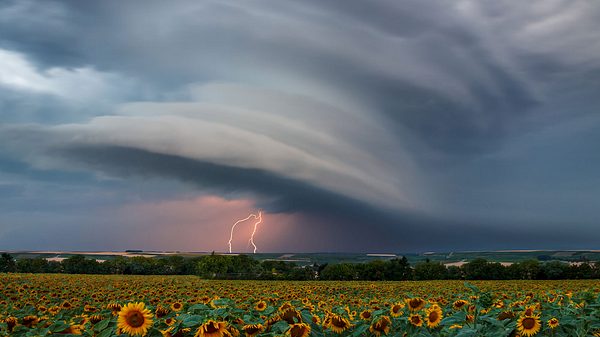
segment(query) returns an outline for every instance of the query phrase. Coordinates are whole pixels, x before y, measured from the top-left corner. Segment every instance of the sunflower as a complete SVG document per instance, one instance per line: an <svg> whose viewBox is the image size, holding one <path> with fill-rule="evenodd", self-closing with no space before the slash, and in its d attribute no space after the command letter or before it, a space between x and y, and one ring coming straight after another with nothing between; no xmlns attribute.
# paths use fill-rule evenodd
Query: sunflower
<svg viewBox="0 0 600 337"><path fill-rule="evenodd" d="M325 323L326 327L331 329L334 332L340 334L344 332L346 330L351 327L351 323L345 317L335 314L329 314L329 316L325 319Z"/></svg>
<svg viewBox="0 0 600 337"><path fill-rule="evenodd" d="M434 328L439 325L441 321L443 316L441 308L437 305L434 305L426 311L426 316L427 326L430 328Z"/></svg>
<svg viewBox="0 0 600 337"><path fill-rule="evenodd" d="M25 316L22 320L22 325L27 326L25 327L31 328L39 323L40 319L37 316L33 315L27 315L29 316Z"/></svg>
<svg viewBox="0 0 600 337"><path fill-rule="evenodd" d="M553 329L559 326L559 320L557 318L553 317L547 321L548 325L551 329Z"/></svg>
<svg viewBox="0 0 600 337"><path fill-rule="evenodd" d="M461 299L456 301L453 304L453 308L457 310L459 310L463 308L464 307L469 304L469 302Z"/></svg>
<svg viewBox="0 0 600 337"><path fill-rule="evenodd" d="M405 301L411 311L418 311L422 309L425 306L426 302L426 301L421 298L414 298L410 299L406 299Z"/></svg>
<svg viewBox="0 0 600 337"><path fill-rule="evenodd" d="M230 324L227 327L227 331L229 334L229 336L227 337L238 337L240 334L239 330L234 326Z"/></svg>
<svg viewBox="0 0 600 337"><path fill-rule="evenodd" d="M404 307L405 305L402 303L397 303L393 305L392 305L390 309L390 315L393 317L397 317L402 315L402 311L401 311Z"/></svg>
<svg viewBox="0 0 600 337"><path fill-rule="evenodd" d="M267 303L265 301L261 300L255 304L255 310L260 311L264 311L267 307Z"/></svg>
<svg viewBox="0 0 600 337"><path fill-rule="evenodd" d="M524 316L532 316L536 313L535 312L536 307L532 305L533 306L529 306L524 310L523 315Z"/></svg>
<svg viewBox="0 0 600 337"><path fill-rule="evenodd" d="M419 327L423 325L423 321L422 317L418 314L411 314L409 318L409 322L414 326Z"/></svg>
<svg viewBox="0 0 600 337"><path fill-rule="evenodd" d="M60 332L57 333L62 334L81 335L82 333L82 329L84 329L84 326L80 325L70 325L68 328Z"/></svg>
<svg viewBox="0 0 600 337"><path fill-rule="evenodd" d="M318 325L322 322L321 321L320 317L316 315L312 315L312 322L317 325Z"/></svg>
<svg viewBox="0 0 600 337"><path fill-rule="evenodd" d="M515 313L511 311L502 311L498 316L498 320L503 321L501 320L512 319L515 317L516 317Z"/></svg>
<svg viewBox="0 0 600 337"><path fill-rule="evenodd" d="M307 337L309 336L311 331L311 327L307 324L303 323L297 323L290 325L289 329L288 329L287 334L291 337Z"/></svg>
<svg viewBox="0 0 600 337"><path fill-rule="evenodd" d="M261 324L250 324L248 325L244 325L242 329L247 337L253 337L260 333L265 329L263 325Z"/></svg>
<svg viewBox="0 0 600 337"><path fill-rule="evenodd" d="M372 312L369 310L365 310L360 313L360 318L364 320L370 320L372 317Z"/></svg>
<svg viewBox="0 0 600 337"><path fill-rule="evenodd" d="M369 331L379 337L383 334L388 334L390 329L391 321L389 317L387 316L381 316L378 320L372 323L369 328Z"/></svg>
<svg viewBox="0 0 600 337"><path fill-rule="evenodd" d="M183 308L183 304L180 302L175 302L170 305L170 306L172 310L178 312L176 311L181 311Z"/></svg>
<svg viewBox="0 0 600 337"><path fill-rule="evenodd" d="M223 337L228 334L227 327L227 322L217 322L213 320L209 320L198 328L194 337Z"/></svg>
<svg viewBox="0 0 600 337"><path fill-rule="evenodd" d="M90 322L93 324L95 324L103 320L103 316L98 314L90 316Z"/></svg>
<svg viewBox="0 0 600 337"><path fill-rule="evenodd" d="M541 322L540 324L539 316L521 316L517 322L517 329L520 334L527 337L532 336L536 334L540 331L541 327Z"/></svg>
<svg viewBox="0 0 600 337"><path fill-rule="evenodd" d="M7 325L9 333L10 332L11 332L13 328L17 325L18 321L18 320L16 317L12 316L8 317L3 321L7 324Z"/></svg>
<svg viewBox="0 0 600 337"><path fill-rule="evenodd" d="M285 320L288 324L292 324L302 322L302 317L300 312L292 308L288 308L280 314L280 320Z"/></svg>
<svg viewBox="0 0 600 337"><path fill-rule="evenodd" d="M161 318L165 316L169 313L169 309L168 309L164 307L159 304L160 305L157 305L155 310L155 314L157 318Z"/></svg>
<svg viewBox="0 0 600 337"><path fill-rule="evenodd" d="M56 306L50 306L52 307L48 308L48 312L53 315L59 314L57 313L61 311L60 307Z"/></svg>
<svg viewBox="0 0 600 337"><path fill-rule="evenodd" d="M144 302L140 302L136 303L128 303L119 311L118 315L117 326L121 331L130 335L130 336L139 335L145 335L153 322L150 310L146 309Z"/></svg>
<svg viewBox="0 0 600 337"><path fill-rule="evenodd" d="M285 302L284 304L280 306L278 310L282 313L290 309L292 309L294 308L290 302Z"/></svg>
<svg viewBox="0 0 600 337"><path fill-rule="evenodd" d="M176 321L173 317L168 317L170 318L166 318L164 322L169 326L173 325Z"/></svg>

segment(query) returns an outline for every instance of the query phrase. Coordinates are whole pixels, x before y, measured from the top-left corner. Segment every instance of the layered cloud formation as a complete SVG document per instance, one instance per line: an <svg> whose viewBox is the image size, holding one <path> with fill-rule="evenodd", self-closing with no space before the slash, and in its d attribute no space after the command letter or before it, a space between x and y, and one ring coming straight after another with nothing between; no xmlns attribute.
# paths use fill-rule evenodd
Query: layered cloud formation
<svg viewBox="0 0 600 337"><path fill-rule="evenodd" d="M145 3L53 1L46 2L10 1L0 5L0 244L11 249L122 249L134 246L147 249L217 250L228 233L227 224L246 211L262 208L273 221L266 227L262 250L376 250L395 251L516 248L593 248L600 193L599 115L600 63L600 5L585 1L549 1L528 3L463 1L365 2L355 1L181 2L176 5L151 1ZM165 228L180 228L181 236L165 234ZM198 233L198 240L189 240L190 233Z"/></svg>

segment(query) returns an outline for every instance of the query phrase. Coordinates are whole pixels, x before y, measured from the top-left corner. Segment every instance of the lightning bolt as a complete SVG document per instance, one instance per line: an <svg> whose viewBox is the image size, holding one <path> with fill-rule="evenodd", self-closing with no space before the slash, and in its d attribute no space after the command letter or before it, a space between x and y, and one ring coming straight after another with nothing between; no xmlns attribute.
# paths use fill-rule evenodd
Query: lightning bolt
<svg viewBox="0 0 600 337"><path fill-rule="evenodd" d="M258 219L258 218L255 214L251 214L247 217L239 220L234 223L231 228L230 238L228 242L229 249L229 253L232 253L232 247L233 233L235 228L238 224L246 221L253 217L256 219Z"/></svg>
<svg viewBox="0 0 600 337"><path fill-rule="evenodd" d="M253 253L255 254L257 250L257 247L254 242L254 236L256 232L258 226L262 221L262 211L259 211L258 216L259 217L255 217L257 220L254 225L253 231L252 233L249 241L252 245L254 249L253 248Z"/></svg>

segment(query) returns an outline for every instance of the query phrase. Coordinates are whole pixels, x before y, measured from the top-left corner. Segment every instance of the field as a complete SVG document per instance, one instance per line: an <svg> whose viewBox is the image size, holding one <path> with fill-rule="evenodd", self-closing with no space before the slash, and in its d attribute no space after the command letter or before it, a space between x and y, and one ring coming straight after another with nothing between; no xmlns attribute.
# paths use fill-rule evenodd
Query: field
<svg viewBox="0 0 600 337"><path fill-rule="evenodd" d="M50 334L97 336L103 337L120 335L225 337L284 336L297 337L318 336L518 336L600 336L600 281L485 281L468 284L459 281L393 282L303 282L209 281L187 276L97 276L40 274L0 274L0 336L44 336Z"/></svg>
<svg viewBox="0 0 600 337"><path fill-rule="evenodd" d="M575 251L533 250L521 251L457 252L394 253L376 254L354 253L263 253L251 254L253 258L260 260L288 261L301 265L348 263L362 263L377 260L385 260L405 256L412 265L427 260L439 262L450 265L459 265L467 261L471 261L478 258L482 258L492 262L511 263L528 260L551 261L559 261L571 263L577 263L585 261L600 261L600 251L585 250ZM172 255L177 255L187 257L196 257L210 254L210 252L170 252L136 251L121 251L89 252L79 251L75 252L59 251L20 251L10 252L16 259L29 258L43 258L53 261L60 261L75 255L82 255L101 261L109 260L119 256L129 257L140 256L155 258L162 258Z"/></svg>

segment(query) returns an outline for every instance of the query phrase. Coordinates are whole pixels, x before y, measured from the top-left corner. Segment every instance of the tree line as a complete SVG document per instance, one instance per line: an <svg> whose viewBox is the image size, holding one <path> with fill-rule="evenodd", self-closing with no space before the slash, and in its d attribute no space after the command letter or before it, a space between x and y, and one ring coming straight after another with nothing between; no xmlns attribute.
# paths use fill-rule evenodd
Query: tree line
<svg viewBox="0 0 600 337"><path fill-rule="evenodd" d="M95 274L158 275L197 275L204 278L215 279L297 280L443 280L447 279L466 280L550 279L600 279L600 261L595 263L585 262L578 264L568 264L563 262L530 260L515 263L506 266L496 262L491 262L484 259L476 259L459 266L446 266L440 262L427 260L411 265L406 257L360 263L315 264L306 266L300 266L292 262L269 260L259 261L248 255L224 255L212 254L193 258L178 256L156 257L118 257L101 262L77 254L60 261L49 261L44 258L23 258L15 260L9 253L3 253L0 258L0 272L42 273Z"/></svg>

